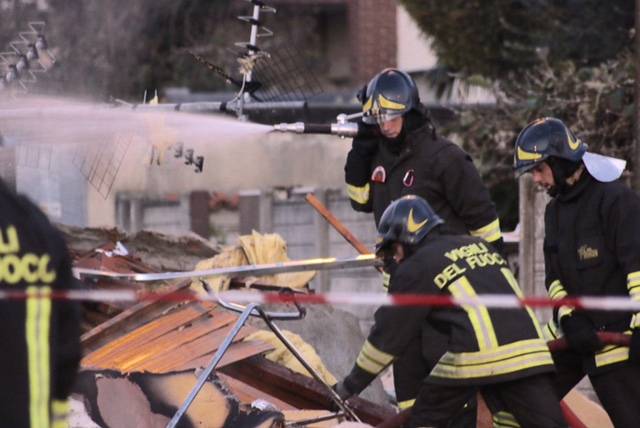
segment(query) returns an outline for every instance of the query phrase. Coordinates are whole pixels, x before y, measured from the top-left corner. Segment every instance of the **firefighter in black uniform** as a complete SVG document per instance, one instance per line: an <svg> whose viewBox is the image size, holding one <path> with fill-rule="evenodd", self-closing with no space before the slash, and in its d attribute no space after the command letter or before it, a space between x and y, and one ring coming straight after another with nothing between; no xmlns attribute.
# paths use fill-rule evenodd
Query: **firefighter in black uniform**
<svg viewBox="0 0 640 428"><path fill-rule="evenodd" d="M356 211L373 212L377 227L383 212L391 202L408 193L424 197L445 221L441 233L456 234L469 234L483 238L501 250L502 242L499 222L494 205L469 155L457 145L438 136L420 99L416 84L409 75L396 69L385 69L372 79L360 96L363 102L363 122L379 129L379 137L355 137L345 165L345 177L351 204ZM428 353L422 356L420 338L416 338L409 351L394 364L394 380L398 404L402 409L411 407L420 388L420 381L431 369L443 353L446 345L445 337L435 331L430 335ZM388 288L392 262L383 273L383 285ZM471 415L472 423L475 424L475 416Z"/></svg>
<svg viewBox="0 0 640 428"><path fill-rule="evenodd" d="M444 427L465 402L480 391L491 409L509 410L522 427L566 427L550 377L553 367L553 361L535 316L530 309L496 310L480 306L469 305L460 307L381 307L375 313L375 323L349 375L333 388L344 398L359 393L387 366L398 356L403 354L414 336L434 328L446 334L448 340L445 352L423 382L409 422L410 427ZM394 294L416 294L449 295L459 298L469 298L481 294L509 294L522 296L518 284L502 256L484 240L474 237L441 234L443 221L422 198L409 194L392 203L385 211L380 221L376 251L384 257L394 257L399 265L392 275L389 293Z"/></svg>
<svg viewBox="0 0 640 428"><path fill-rule="evenodd" d="M0 367L3 372L0 384L0 425L15 428L62 428L67 426L68 398L79 364L81 354L79 336L80 313L78 304L52 299L53 292L71 288L74 283L71 270L71 261L62 237L51 225L41 211L24 197L16 195L0 181L0 284L0 290L25 292L26 298L22 300L0 300L0 316L3 327L0 334L0 341L5 344L5 351L0 354Z"/></svg>
<svg viewBox="0 0 640 428"><path fill-rule="evenodd" d="M630 296L633 300L640 301L640 198L630 189L618 180L625 167L624 161L587 152L586 147L561 120L543 117L533 122L522 130L515 143L515 168L520 174L531 170L534 182L546 188L552 199L546 207L544 251L546 270L546 286L551 299L576 296ZM614 311L580 311L561 306L554 314L555 325L558 324L570 347L569 351L555 353L554 358L558 372L556 382L559 395L563 396L587 374L600 400L616 427L638 427L640 419L640 315ZM631 347L603 346L596 334L597 331L619 332L631 335ZM555 335L561 332L550 328L550 332Z"/></svg>

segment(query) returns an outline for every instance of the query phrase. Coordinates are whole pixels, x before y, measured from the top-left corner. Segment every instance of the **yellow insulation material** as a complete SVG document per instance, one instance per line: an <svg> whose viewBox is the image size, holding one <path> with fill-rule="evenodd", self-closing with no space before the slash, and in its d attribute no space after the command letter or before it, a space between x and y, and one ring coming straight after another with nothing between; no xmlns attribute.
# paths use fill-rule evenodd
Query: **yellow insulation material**
<svg viewBox="0 0 640 428"><path fill-rule="evenodd" d="M275 349L266 354L266 358L272 361L285 366L294 371L310 377L310 375L307 371L274 334L270 331L261 330L248 336L245 340L257 340L265 342L274 347ZM288 339L303 357L308 364L316 370L327 384L332 385L338 381L327 369L313 347L304 341L300 336L288 331L283 331L284 336Z"/></svg>
<svg viewBox="0 0 640 428"><path fill-rule="evenodd" d="M287 252L286 242L279 234L263 234L253 231L251 235L244 235L239 238L239 245L225 248L221 253L212 258L203 260L196 265L195 270L204 270L227 267L258 264L265 264L290 261ZM314 271L280 274L258 278L259 282L291 288L302 288L316 276ZM230 281L227 277L218 276L205 278L214 292L228 289ZM199 281L193 281L191 285L192 289L198 292L204 292L202 285Z"/></svg>

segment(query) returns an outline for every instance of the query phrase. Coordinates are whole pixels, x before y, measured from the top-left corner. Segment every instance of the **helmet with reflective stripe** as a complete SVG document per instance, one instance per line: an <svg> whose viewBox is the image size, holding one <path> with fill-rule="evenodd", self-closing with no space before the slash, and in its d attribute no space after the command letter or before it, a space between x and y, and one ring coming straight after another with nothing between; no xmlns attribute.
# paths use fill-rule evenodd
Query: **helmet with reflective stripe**
<svg viewBox="0 0 640 428"><path fill-rule="evenodd" d="M438 225L444 222L434 211L424 198L414 195L407 195L395 201L387 207L382 216L378 228L378 238L376 244L376 253L394 242L410 245L414 245L418 243L430 232Z"/></svg>
<svg viewBox="0 0 640 428"><path fill-rule="evenodd" d="M514 168L518 176L530 170L543 161L550 157L560 158L573 162L580 162L587 149L586 144L576 137L570 129L559 119L546 117L535 120L526 126L520 133L515 141Z"/></svg>
<svg viewBox="0 0 640 428"><path fill-rule="evenodd" d="M388 68L383 70L372 79L367 86L365 96L363 102L363 122L371 124L380 123L403 115L416 107L420 104L420 100L418 90L414 81L407 73L396 69Z"/></svg>

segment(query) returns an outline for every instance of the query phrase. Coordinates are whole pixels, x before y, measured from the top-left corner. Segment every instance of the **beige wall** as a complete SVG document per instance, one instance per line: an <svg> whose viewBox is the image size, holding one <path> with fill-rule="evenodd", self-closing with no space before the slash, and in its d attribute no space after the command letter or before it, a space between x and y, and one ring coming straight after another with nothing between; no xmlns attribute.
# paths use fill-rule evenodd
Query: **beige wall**
<svg viewBox="0 0 640 428"><path fill-rule="evenodd" d="M150 166L148 162L149 144L137 144L131 147L108 199L104 198L91 189L89 198L88 219L90 226L115 225L115 195L119 192L143 192L151 196L160 196L168 194L181 194L196 190L234 192L245 189L270 189L274 187L309 186L324 188L341 188L344 184L344 164L351 140L332 136L284 134L273 133L257 138L232 138L204 144L193 144L197 153L205 156L204 172L199 174L194 173L192 167L184 165L182 160L167 155L165 163L160 166Z"/></svg>

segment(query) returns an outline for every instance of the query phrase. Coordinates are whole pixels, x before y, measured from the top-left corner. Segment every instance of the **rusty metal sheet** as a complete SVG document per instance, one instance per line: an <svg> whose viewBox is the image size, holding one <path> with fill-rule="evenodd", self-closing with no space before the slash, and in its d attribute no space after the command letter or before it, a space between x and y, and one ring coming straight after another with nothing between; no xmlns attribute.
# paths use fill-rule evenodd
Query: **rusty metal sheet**
<svg viewBox="0 0 640 428"><path fill-rule="evenodd" d="M137 346L141 344L147 343L154 339L163 335L210 312L214 305L189 305L184 308L168 314L150 322L133 331L130 333L116 339L99 349L84 357L81 364L86 367L99 367L103 364L107 364L112 356L120 352L120 348L128 346Z"/></svg>
<svg viewBox="0 0 640 428"><path fill-rule="evenodd" d="M219 368L224 366L258 354L264 353L273 350L272 346L264 342L253 340L248 341L242 341L233 344L224 355L217 367ZM194 359L175 369L176 371L180 371L205 367L209 364L215 353L215 351L206 355Z"/></svg>
<svg viewBox="0 0 640 428"><path fill-rule="evenodd" d="M192 322L192 324L187 326L182 326L167 333L151 341L134 346L128 346L121 348L119 352L110 358L110 367L125 372L131 371L145 362L154 360L159 356L167 354L184 345L205 335L209 334L234 322L236 318L233 314L218 311L214 311L215 315L211 318L200 318ZM108 368L103 365L101 368Z"/></svg>
<svg viewBox="0 0 640 428"><path fill-rule="evenodd" d="M207 335L190 342L186 343L170 352L166 353L160 353L157 357L152 360L144 361L137 365L130 367L129 371L146 371L156 373L162 373L174 371L176 367L180 367L195 358L206 355L218 349L219 346L232 329L234 325L232 325L219 329ZM237 342L255 331L253 327L243 327L233 341Z"/></svg>

